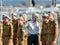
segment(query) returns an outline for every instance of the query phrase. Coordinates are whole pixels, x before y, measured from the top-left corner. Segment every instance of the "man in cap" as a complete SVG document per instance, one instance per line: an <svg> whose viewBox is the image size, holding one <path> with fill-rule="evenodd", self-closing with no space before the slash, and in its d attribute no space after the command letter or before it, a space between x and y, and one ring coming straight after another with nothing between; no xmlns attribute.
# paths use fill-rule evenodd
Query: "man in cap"
<svg viewBox="0 0 60 45"><path fill-rule="evenodd" d="M35 45L38 45L38 39L39 31L40 29L39 24L37 20L38 16L38 14L32 14L32 20L27 22L23 27L22 30L24 34L24 36L27 36L28 37L27 41L27 45L33 45L31 44ZM26 27L28 29L28 33L26 33L26 29L25 31Z"/></svg>
<svg viewBox="0 0 60 45"><path fill-rule="evenodd" d="M12 45L11 40L12 42L13 34L13 27L11 23L10 22L10 18L7 16L5 16L5 24L3 24L3 28L2 37L2 44L5 45Z"/></svg>
<svg viewBox="0 0 60 45"><path fill-rule="evenodd" d="M54 19L54 15L56 15L52 12L49 12L48 16L49 14L49 18L50 28L51 36L52 34L50 41L50 45L57 45L58 33L58 21Z"/></svg>
<svg viewBox="0 0 60 45"><path fill-rule="evenodd" d="M22 28L24 24L24 20L22 15L21 14L18 18L18 28L17 33L18 41L18 45L25 45L24 42L23 34L22 29Z"/></svg>
<svg viewBox="0 0 60 45"><path fill-rule="evenodd" d="M49 25L48 14L43 14L42 18L43 20L41 27L41 39L42 45L50 45L49 42L49 38L50 40L49 35L49 28L50 30Z"/></svg>
<svg viewBox="0 0 60 45"><path fill-rule="evenodd" d="M16 15L17 17L16 13L12 13L11 16L12 14L12 18L13 30L13 45L17 45L17 35L18 23L17 19Z"/></svg>

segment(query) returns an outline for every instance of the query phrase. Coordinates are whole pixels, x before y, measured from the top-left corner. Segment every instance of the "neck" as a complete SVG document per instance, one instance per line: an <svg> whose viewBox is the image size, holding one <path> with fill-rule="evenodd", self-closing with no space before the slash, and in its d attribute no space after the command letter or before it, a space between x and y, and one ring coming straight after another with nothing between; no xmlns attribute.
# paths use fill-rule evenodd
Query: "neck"
<svg viewBox="0 0 60 45"><path fill-rule="evenodd" d="M13 19L13 20L17 20L15 19L17 18Z"/></svg>
<svg viewBox="0 0 60 45"><path fill-rule="evenodd" d="M54 18L52 18L51 21L54 21Z"/></svg>
<svg viewBox="0 0 60 45"><path fill-rule="evenodd" d="M46 23L50 22L48 21L47 19Z"/></svg>

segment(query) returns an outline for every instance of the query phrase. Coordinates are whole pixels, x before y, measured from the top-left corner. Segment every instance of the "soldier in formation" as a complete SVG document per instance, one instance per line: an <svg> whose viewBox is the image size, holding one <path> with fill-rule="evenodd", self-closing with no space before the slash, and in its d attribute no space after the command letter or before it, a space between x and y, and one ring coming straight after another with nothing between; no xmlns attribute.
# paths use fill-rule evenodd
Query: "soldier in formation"
<svg viewBox="0 0 60 45"><path fill-rule="evenodd" d="M50 28L51 32L50 30L52 36L49 37L51 37L50 40L50 45L57 45L58 35L58 21L54 19L54 15L56 15L55 12L50 11L48 15L49 19Z"/></svg>
<svg viewBox="0 0 60 45"><path fill-rule="evenodd" d="M11 41L12 43L13 33L13 27L11 23L10 22L10 18L7 16L4 17L5 21L5 24L4 22L3 26L2 39L2 44L5 45L11 45L12 44Z"/></svg>
<svg viewBox="0 0 60 45"><path fill-rule="evenodd" d="M43 19L41 31L41 37L42 45L57 45L58 33L58 25L57 21L54 20L54 13L50 12L48 13L50 14L45 14L43 15Z"/></svg>
<svg viewBox="0 0 60 45"><path fill-rule="evenodd" d="M27 37L27 45L33 45L31 44L38 45L38 40L41 40L37 38L41 37L39 38L41 38L42 45L57 45L58 33L58 20L57 22L54 18L54 14L55 16L54 12L50 12L52 11L48 12L48 14L43 14L42 16L42 20L43 20L42 24L40 24L39 26L38 20L37 22L38 14L32 14L32 20L28 21L26 20L24 15L26 14L21 14L17 19L17 15L14 13L12 13L12 23L11 25L10 18L8 16L4 15L3 16L3 26L2 39L2 44L5 45L11 45L11 41L13 38L13 45L25 45L24 37ZM25 28L26 29L27 27L28 31L26 32ZM41 25L41 31L40 29L40 25ZM38 32L40 31L40 33ZM28 32L28 33L27 34L27 32ZM41 35L41 36L40 37L40 35Z"/></svg>
<svg viewBox="0 0 60 45"><path fill-rule="evenodd" d="M22 15L20 15L18 19L18 29L17 33L18 41L18 45L24 45L24 40L23 35L22 28L24 24L24 20Z"/></svg>
<svg viewBox="0 0 60 45"><path fill-rule="evenodd" d="M13 31L13 45L17 45L17 34L18 24L17 17L16 13L12 13L11 16L12 14L12 19Z"/></svg>
<svg viewBox="0 0 60 45"><path fill-rule="evenodd" d="M48 14L44 14L42 17L43 23L42 21L41 30L41 39L42 45L49 45L48 39L49 35L48 36L49 31L48 33L49 27L49 23L48 18Z"/></svg>

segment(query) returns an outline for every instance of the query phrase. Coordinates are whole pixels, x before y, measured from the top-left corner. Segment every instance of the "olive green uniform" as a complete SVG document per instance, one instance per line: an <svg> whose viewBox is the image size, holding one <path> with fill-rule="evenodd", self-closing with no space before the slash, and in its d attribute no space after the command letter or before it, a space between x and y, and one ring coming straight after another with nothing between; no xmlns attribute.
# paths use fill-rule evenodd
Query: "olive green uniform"
<svg viewBox="0 0 60 45"><path fill-rule="evenodd" d="M7 25L6 22L4 25L3 23L3 27L2 38L2 44L5 45L12 45L12 42L11 44L13 36L13 35L12 31L13 33L13 29L12 24Z"/></svg>
<svg viewBox="0 0 60 45"><path fill-rule="evenodd" d="M17 34L18 24L17 20L12 20L13 28L13 45L17 45Z"/></svg>
<svg viewBox="0 0 60 45"><path fill-rule="evenodd" d="M50 36L50 40L48 41L50 41L50 45L52 45L51 43L54 41L56 41L56 44L53 45L58 45L57 44L58 34L58 21L54 20L52 21L54 22L50 21L49 20L50 26L50 31L51 35L52 35L54 36Z"/></svg>
<svg viewBox="0 0 60 45"><path fill-rule="evenodd" d="M58 27L54 20L52 23L50 20L48 23L44 23L43 21L41 33L41 37L42 45L52 45L52 42L55 40L57 40L58 34L58 29L57 31Z"/></svg>
<svg viewBox="0 0 60 45"><path fill-rule="evenodd" d="M23 40L23 34L22 29L22 25L18 25L17 37L18 37L18 45L23 45L21 43Z"/></svg>

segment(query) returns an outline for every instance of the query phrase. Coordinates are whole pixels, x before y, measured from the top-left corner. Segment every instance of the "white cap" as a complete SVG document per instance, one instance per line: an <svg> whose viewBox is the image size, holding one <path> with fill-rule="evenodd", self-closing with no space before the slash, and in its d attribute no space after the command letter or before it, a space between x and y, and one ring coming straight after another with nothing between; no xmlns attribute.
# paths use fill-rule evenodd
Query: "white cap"
<svg viewBox="0 0 60 45"><path fill-rule="evenodd" d="M11 14L17 16L17 14L15 13L13 13Z"/></svg>
<svg viewBox="0 0 60 45"><path fill-rule="evenodd" d="M57 14L53 11L50 11L50 13L52 13L53 15Z"/></svg>
<svg viewBox="0 0 60 45"><path fill-rule="evenodd" d="M5 15L6 18L11 19L8 15Z"/></svg>
<svg viewBox="0 0 60 45"><path fill-rule="evenodd" d="M48 14L44 14L41 16L48 17Z"/></svg>
<svg viewBox="0 0 60 45"><path fill-rule="evenodd" d="M32 14L32 16L35 16L33 17L38 18L38 14L36 13Z"/></svg>

